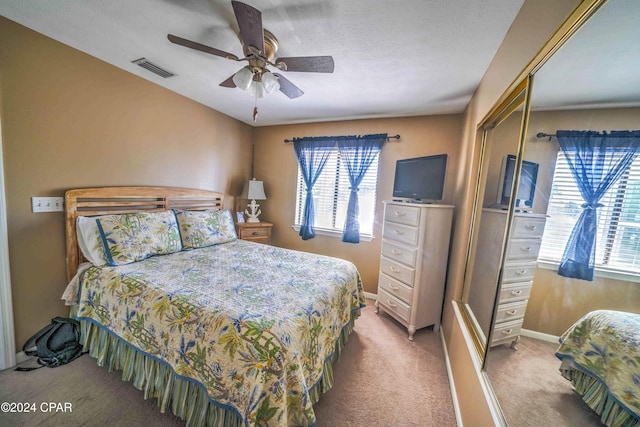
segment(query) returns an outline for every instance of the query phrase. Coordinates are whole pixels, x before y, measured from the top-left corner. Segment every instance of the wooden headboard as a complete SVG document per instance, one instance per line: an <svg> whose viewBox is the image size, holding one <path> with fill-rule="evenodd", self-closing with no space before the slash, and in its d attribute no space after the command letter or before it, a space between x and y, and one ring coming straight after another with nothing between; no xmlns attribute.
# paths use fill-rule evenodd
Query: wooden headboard
<svg viewBox="0 0 640 427"><path fill-rule="evenodd" d="M148 186L122 187L109 187L87 188L69 190L65 193L66 231L66 262L67 280L69 281L75 276L78 267L84 260L77 243L76 220L77 216L92 216L129 213L144 211L150 212L168 210L172 208L190 210L223 209L223 193L196 189L173 187L156 187Z"/></svg>

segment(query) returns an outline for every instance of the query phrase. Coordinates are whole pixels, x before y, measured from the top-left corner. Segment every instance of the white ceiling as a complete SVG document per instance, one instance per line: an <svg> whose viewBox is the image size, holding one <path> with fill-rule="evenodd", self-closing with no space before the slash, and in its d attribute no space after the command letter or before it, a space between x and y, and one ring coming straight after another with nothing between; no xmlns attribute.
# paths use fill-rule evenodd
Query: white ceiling
<svg viewBox="0 0 640 427"><path fill-rule="evenodd" d="M640 26L637 21L640 14L640 0L609 0L559 51L550 58L534 76L532 103L535 110L640 107L640 37Z"/></svg>
<svg viewBox="0 0 640 427"><path fill-rule="evenodd" d="M0 14L5 17L120 68L254 126L321 121L459 113L463 111L498 48L524 0L397 0L248 0L244 1L262 12L263 26L279 38L280 48L276 56L303 56L332 55L335 62L335 72L331 74L284 72L284 76L306 93L293 101L279 92L258 100L259 116L256 124L251 121L255 98L237 88L231 89L217 86L245 64L172 44L166 39L169 33L242 56L236 20L229 0L1 0ZM177 75L165 80L130 62L142 57Z"/></svg>

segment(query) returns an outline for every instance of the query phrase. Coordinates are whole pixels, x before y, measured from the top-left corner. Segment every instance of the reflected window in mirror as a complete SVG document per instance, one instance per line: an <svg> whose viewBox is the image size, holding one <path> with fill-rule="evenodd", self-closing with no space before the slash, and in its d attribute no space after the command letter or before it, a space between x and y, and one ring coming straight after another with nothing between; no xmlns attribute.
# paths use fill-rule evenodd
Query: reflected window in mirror
<svg viewBox="0 0 640 427"><path fill-rule="evenodd" d="M603 141L603 148L617 147L602 153L602 166L591 168L602 177L596 188L608 188L600 198L596 195L600 192L588 185L581 190L572 171L580 168L575 159L567 156L562 150L558 153L549 204L547 227L544 234L540 256L540 260L557 267L561 264L575 226L586 210L594 210L596 215L594 240L595 248L593 263L597 275L599 271L605 274L630 274L632 280L640 275L640 157L636 155L640 147L640 131L628 132L618 141L626 144ZM590 203L585 200L585 194L596 194ZM602 169L611 169L610 178ZM583 158L579 163L586 163ZM596 137L601 134L594 133Z"/></svg>

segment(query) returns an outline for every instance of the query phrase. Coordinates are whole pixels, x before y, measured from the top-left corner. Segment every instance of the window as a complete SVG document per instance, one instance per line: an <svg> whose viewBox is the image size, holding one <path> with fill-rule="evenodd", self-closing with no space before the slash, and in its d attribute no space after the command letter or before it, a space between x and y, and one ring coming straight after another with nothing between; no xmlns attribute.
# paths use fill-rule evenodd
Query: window
<svg viewBox="0 0 640 427"><path fill-rule="evenodd" d="M315 219L313 226L316 232L334 232L342 235L347 210L350 191L350 183L346 166L340 160L339 150L335 147L313 189ZM363 179L358 191L359 207L360 235L365 238L371 238L373 233L379 154L372 163ZM298 227L302 222L302 218L306 193L306 186L298 165L295 223Z"/></svg>
<svg viewBox="0 0 640 427"><path fill-rule="evenodd" d="M597 271L602 271L640 275L640 157L638 155L628 170L600 201L604 206L598 208L598 222L595 265ZM548 219L545 227L540 254L540 260L558 263L562 257L567 240L582 210L583 201L568 165L565 155L559 151L554 175L548 210Z"/></svg>

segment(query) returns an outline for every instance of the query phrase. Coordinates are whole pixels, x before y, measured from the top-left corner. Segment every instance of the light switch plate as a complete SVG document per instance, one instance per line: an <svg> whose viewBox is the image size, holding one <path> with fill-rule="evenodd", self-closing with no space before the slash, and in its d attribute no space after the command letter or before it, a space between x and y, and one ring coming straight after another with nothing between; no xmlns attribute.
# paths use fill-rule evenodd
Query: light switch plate
<svg viewBox="0 0 640 427"><path fill-rule="evenodd" d="M32 212L36 213L47 212L60 212L64 211L64 206L63 197L32 197Z"/></svg>

